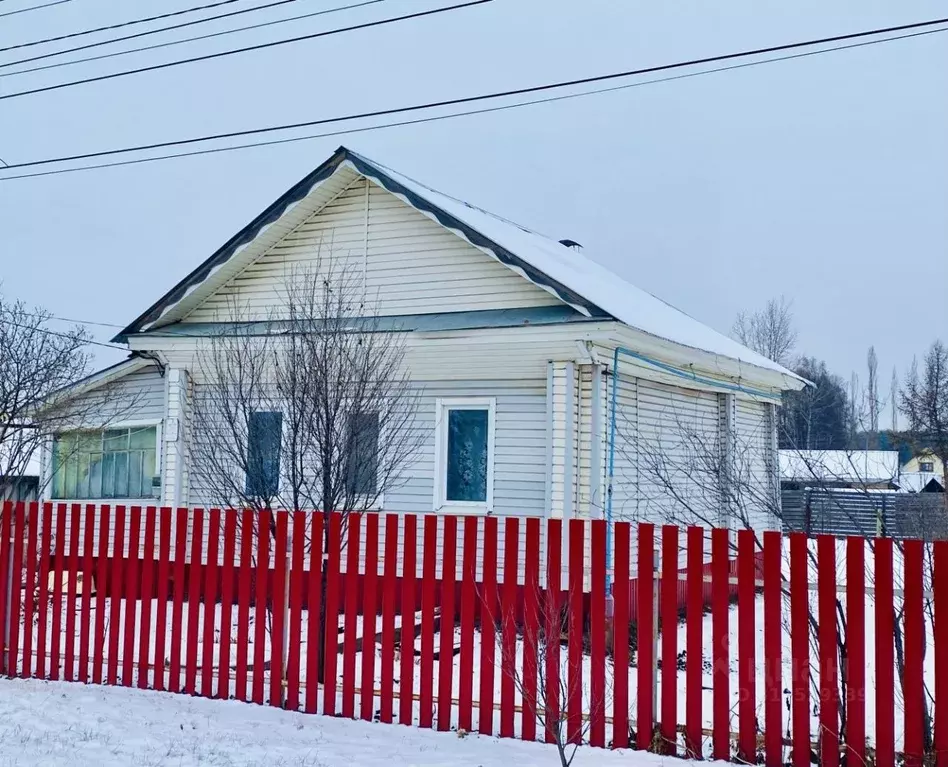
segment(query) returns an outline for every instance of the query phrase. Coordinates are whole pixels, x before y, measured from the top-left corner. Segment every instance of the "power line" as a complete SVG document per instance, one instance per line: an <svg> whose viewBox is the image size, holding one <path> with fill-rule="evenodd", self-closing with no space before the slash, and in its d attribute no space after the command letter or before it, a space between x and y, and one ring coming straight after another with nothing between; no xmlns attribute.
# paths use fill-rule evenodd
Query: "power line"
<svg viewBox="0 0 948 767"><path fill-rule="evenodd" d="M0 48L0 52L50 43L96 33L149 22L206 10L225 5L232 4L241 0L220 0L220 1L204 5L144 18L139 18L124 22L38 40L13 45Z"/></svg>
<svg viewBox="0 0 948 767"><path fill-rule="evenodd" d="M91 345L120 350L127 353L129 351L127 347L121 346L114 344L87 339L77 339L75 335L71 335L46 328L25 325L14 322L8 322L9 325L22 329L54 336L73 341L82 345Z"/></svg>
<svg viewBox="0 0 948 767"><path fill-rule="evenodd" d="M425 17L493 2L493 0L469 0L458 4L377 20L295 37L184 59L62 83L1 95L0 100L10 99L89 83L103 81L151 71L161 70L186 64L201 62L238 54L280 46L303 41Z"/></svg>
<svg viewBox="0 0 948 767"><path fill-rule="evenodd" d="M87 326L95 326L111 328L122 328L125 326L117 324L75 319L49 315L48 314L47 319Z"/></svg>
<svg viewBox="0 0 948 767"><path fill-rule="evenodd" d="M18 75L100 60L188 43L241 32L305 19L380 3L386 0L364 0L357 3L260 23L183 39L170 41L131 49L50 64L42 65L12 72L0 73L0 78ZM115 42L152 33L145 32L139 34L73 49L77 50ZM0 65L0 69L18 63L59 55L64 51ZM279 0L279 2L246 10L258 10L298 0ZM176 26L184 26L201 23L202 20ZM218 16L208 20L216 20L225 16ZM174 28L169 27L159 31L163 31Z"/></svg>
<svg viewBox="0 0 948 767"><path fill-rule="evenodd" d="M222 147L211 148L108 163L9 176L0 176L0 181L143 163L175 158L217 153L261 146L267 146L437 121L458 117L490 113L661 83L778 62L803 58L948 31L947 27L895 36L763 59L650 80L480 109L315 134ZM411 112L549 90L688 66L689 61L655 67L519 89L344 116L191 138L28 162L10 165L11 170L186 145L215 140L261 134L331 123ZM729 54L702 60L732 60L738 56L752 56L757 51ZM820 40L778 47L782 49L818 44Z"/></svg>
<svg viewBox="0 0 948 767"><path fill-rule="evenodd" d="M53 2L49 2L41 5L29 7L3 13L0 13L0 18L34 11L70 2L72 0L54 0Z"/></svg>

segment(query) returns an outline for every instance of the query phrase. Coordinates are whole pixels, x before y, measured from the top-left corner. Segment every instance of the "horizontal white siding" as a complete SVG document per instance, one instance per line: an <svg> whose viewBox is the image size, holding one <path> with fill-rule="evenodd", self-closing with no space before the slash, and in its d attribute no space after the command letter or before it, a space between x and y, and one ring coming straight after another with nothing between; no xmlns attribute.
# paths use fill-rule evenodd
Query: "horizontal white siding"
<svg viewBox="0 0 948 767"><path fill-rule="evenodd" d="M127 375L113 382L101 386L72 400L70 406L80 420L83 428L96 429L123 422L153 421L160 422L165 414L165 381L157 367L150 367Z"/></svg>
<svg viewBox="0 0 948 767"><path fill-rule="evenodd" d="M557 304L555 298L370 181L361 178L200 305L185 321L227 320L236 301L248 318L263 319L285 306L285 282L288 275L299 268L341 271L365 277L365 296L369 303L376 302L379 314L390 315L511 308Z"/></svg>
<svg viewBox="0 0 948 767"><path fill-rule="evenodd" d="M771 421L768 415L769 404L756 400L737 397L734 441L735 449L735 467L743 496L746 500L744 514L755 528L773 527L773 520L768 512L773 510L775 493L771 454L773 450Z"/></svg>
<svg viewBox="0 0 948 767"><path fill-rule="evenodd" d="M640 499L638 487L638 454L637 446L638 420L637 393L638 379L621 373L616 381L616 402L615 406L616 430L616 442L613 455L612 500L613 519L618 520L638 520L639 503Z"/></svg>

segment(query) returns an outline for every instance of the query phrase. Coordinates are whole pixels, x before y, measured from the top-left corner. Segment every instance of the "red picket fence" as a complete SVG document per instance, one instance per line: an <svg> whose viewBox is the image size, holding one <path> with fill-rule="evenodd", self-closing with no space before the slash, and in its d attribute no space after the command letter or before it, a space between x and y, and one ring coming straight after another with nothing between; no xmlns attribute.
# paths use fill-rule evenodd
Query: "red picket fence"
<svg viewBox="0 0 948 767"><path fill-rule="evenodd" d="M7 503L0 514L0 673L17 677L129 686L252 702L308 712L550 741L558 736L597 746L780 764L925 764L948 756L948 718L934 704L948 698L948 642L934 643L934 628L948 619L948 566L948 543L791 536L615 523L609 540L605 521L367 514L332 514Z"/></svg>

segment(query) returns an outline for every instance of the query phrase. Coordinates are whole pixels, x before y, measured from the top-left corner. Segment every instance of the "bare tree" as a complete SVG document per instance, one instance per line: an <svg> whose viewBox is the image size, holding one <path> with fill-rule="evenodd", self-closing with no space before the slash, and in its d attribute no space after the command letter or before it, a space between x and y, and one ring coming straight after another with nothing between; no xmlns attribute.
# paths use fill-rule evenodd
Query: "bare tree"
<svg viewBox="0 0 948 767"><path fill-rule="evenodd" d="M870 346L867 355L868 380L867 385L867 396L869 415L869 429L874 435L879 431L879 420L880 402L878 386L878 361L874 346Z"/></svg>
<svg viewBox="0 0 948 767"><path fill-rule="evenodd" d="M898 431L898 413L899 401L898 394L899 388L897 370L893 366L889 398L891 409L891 430L894 436Z"/></svg>
<svg viewBox="0 0 948 767"><path fill-rule="evenodd" d="M923 359L923 370L919 373L917 361L912 364L901 392L900 410L907 417L909 430L916 447L924 446L938 456L943 465L943 486L948 487L948 348L940 341L934 341ZM944 493L946 512L948 512L948 493Z"/></svg>
<svg viewBox="0 0 948 767"><path fill-rule="evenodd" d="M749 348L770 359L781 364L789 365L797 340L797 333L793 325L792 303L782 296L778 299L770 299L763 309L753 312L743 312L739 313L732 328L732 336Z"/></svg>

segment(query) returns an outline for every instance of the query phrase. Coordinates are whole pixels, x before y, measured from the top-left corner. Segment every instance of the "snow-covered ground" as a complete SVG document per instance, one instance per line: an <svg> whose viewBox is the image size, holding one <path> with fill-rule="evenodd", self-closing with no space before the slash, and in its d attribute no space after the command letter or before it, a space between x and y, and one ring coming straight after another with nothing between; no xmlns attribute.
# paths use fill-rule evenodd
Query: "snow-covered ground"
<svg viewBox="0 0 948 767"><path fill-rule="evenodd" d="M554 746L515 740L435 732L416 728L308 715L247 704L128 689L30 680L0 680L0 765L134 765L144 767L200 765L209 766L254 765L306 767L387 767L403 765L502 767L558 764ZM625 767L658 767L671 759L642 753L581 747L573 763L578 767L621 765Z"/></svg>

